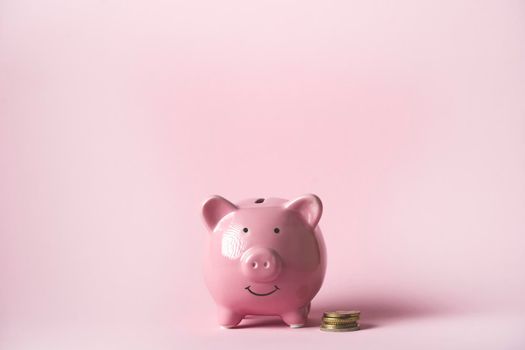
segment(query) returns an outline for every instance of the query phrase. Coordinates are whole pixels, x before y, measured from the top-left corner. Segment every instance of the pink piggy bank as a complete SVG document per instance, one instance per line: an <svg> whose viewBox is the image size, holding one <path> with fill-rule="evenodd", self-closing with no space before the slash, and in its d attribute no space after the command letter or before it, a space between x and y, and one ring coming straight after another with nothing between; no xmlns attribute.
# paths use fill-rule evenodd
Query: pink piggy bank
<svg viewBox="0 0 525 350"><path fill-rule="evenodd" d="M277 315L292 328L303 326L306 322L312 300L321 287L326 269L326 251L321 231L318 225L322 212L322 203L316 195L305 195L290 201L277 198L248 199L235 204L219 196L210 197L203 205L202 214L210 235L209 243L204 265L206 283L218 307L218 321L221 326L227 328L234 327L247 315Z"/></svg>

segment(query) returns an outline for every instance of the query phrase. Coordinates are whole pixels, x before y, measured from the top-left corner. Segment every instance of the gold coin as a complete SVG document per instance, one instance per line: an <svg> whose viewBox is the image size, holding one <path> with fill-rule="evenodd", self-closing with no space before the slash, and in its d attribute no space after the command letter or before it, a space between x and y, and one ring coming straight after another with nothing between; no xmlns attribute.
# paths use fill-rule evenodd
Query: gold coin
<svg viewBox="0 0 525 350"><path fill-rule="evenodd" d="M333 324L346 323L350 323L355 322L359 320L359 317L338 318L329 317L323 317L322 320L323 322Z"/></svg>
<svg viewBox="0 0 525 350"><path fill-rule="evenodd" d="M337 311L335 312L344 317L356 316L358 316L360 315L360 311Z"/></svg>
<svg viewBox="0 0 525 350"><path fill-rule="evenodd" d="M322 323L323 325L338 326L346 327L354 325L359 323L357 321L349 322L327 322L323 321Z"/></svg>
<svg viewBox="0 0 525 350"><path fill-rule="evenodd" d="M358 323L354 321L355 322L337 323L333 323L323 322L322 324L326 326L335 327L352 327L358 325Z"/></svg>
<svg viewBox="0 0 525 350"><path fill-rule="evenodd" d="M347 327L345 328L357 326L359 324L356 322L353 322L349 323L322 323L321 325L329 327Z"/></svg>
<svg viewBox="0 0 525 350"><path fill-rule="evenodd" d="M359 326L342 328L338 328L328 327L324 325L323 324L320 328L321 331L334 332L344 332L355 331L359 330Z"/></svg>
<svg viewBox="0 0 525 350"><path fill-rule="evenodd" d="M358 326L358 323L354 322L355 323L343 324L322 324L321 326L328 328L350 328Z"/></svg>
<svg viewBox="0 0 525 350"><path fill-rule="evenodd" d="M335 311L333 312L324 312L324 317L339 318L359 317L360 313L360 311Z"/></svg>
<svg viewBox="0 0 525 350"><path fill-rule="evenodd" d="M322 325L332 326L345 327L350 327L358 324L358 322L342 323L331 323L323 322Z"/></svg>

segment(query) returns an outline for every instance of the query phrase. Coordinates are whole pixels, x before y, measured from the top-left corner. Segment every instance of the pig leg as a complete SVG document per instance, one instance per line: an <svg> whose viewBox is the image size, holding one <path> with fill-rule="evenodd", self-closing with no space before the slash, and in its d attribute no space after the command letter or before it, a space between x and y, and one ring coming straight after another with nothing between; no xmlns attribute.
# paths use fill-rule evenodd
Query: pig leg
<svg viewBox="0 0 525 350"><path fill-rule="evenodd" d="M281 316L282 320L292 328L299 328L305 325L310 307L310 303L296 310L290 311L286 313L281 314Z"/></svg>
<svg viewBox="0 0 525 350"><path fill-rule="evenodd" d="M234 327L240 323L244 316L245 315L240 315L229 309L220 307L218 310L218 322L222 329L223 328L230 328Z"/></svg>

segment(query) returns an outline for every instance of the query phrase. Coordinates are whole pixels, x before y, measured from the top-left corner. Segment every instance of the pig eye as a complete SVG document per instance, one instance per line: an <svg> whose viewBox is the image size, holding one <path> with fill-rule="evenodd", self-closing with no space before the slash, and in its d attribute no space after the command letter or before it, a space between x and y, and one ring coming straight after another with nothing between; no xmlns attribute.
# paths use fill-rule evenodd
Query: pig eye
<svg viewBox="0 0 525 350"><path fill-rule="evenodd" d="M247 233L249 231L247 227L244 227L243 230L244 233Z"/></svg>
<svg viewBox="0 0 525 350"><path fill-rule="evenodd" d="M277 234L280 232L280 229L276 227L275 229L274 227L274 233Z"/></svg>

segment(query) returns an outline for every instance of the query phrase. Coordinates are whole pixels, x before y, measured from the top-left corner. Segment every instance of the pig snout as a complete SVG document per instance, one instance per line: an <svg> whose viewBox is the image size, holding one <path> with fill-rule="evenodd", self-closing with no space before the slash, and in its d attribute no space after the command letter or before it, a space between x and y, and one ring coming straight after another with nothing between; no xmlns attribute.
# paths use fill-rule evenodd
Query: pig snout
<svg viewBox="0 0 525 350"><path fill-rule="evenodd" d="M276 251L270 249L259 247L253 247L249 249L242 255L241 260L242 271L249 280L253 282L271 282L277 278L281 270L281 259Z"/></svg>

